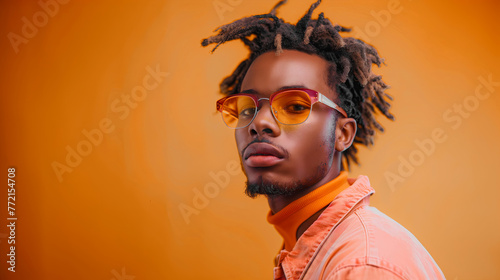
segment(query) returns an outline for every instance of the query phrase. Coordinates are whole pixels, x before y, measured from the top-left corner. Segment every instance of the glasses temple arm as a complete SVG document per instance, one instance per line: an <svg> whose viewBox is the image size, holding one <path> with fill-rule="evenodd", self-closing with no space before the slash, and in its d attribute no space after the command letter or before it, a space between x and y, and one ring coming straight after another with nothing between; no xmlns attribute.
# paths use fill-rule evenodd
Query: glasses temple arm
<svg viewBox="0 0 500 280"><path fill-rule="evenodd" d="M342 114L343 116L347 118L347 114L346 113L342 108L325 96L323 94L319 93L318 96L318 101L336 110Z"/></svg>

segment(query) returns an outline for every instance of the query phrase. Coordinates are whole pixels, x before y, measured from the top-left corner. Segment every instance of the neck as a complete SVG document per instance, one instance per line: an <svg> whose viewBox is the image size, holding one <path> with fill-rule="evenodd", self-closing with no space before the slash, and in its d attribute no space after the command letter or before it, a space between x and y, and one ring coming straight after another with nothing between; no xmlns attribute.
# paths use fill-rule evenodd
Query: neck
<svg viewBox="0 0 500 280"><path fill-rule="evenodd" d="M275 197L272 201L276 203L275 209L280 209L274 213L272 208L268 215L267 219L269 223L273 224L284 240L286 250L291 251L295 245L296 242L303 233L318 219L321 214L340 192L347 188L349 185L347 181L347 172L341 172L338 176L331 180L309 189L307 193L299 195L297 199L293 199L293 197L289 197L279 200Z"/></svg>
<svg viewBox="0 0 500 280"><path fill-rule="evenodd" d="M298 192L291 195L285 196L268 196L268 203L271 210L273 214L278 212L287 206L294 201L295 201L313 191L323 185L339 176L341 170L337 169L335 171L330 173L318 182L317 183Z"/></svg>
<svg viewBox="0 0 500 280"><path fill-rule="evenodd" d="M316 221L321 214L327 207L328 205L322 208L317 212L304 221L297 229L296 234L296 240L298 240L303 233Z"/></svg>

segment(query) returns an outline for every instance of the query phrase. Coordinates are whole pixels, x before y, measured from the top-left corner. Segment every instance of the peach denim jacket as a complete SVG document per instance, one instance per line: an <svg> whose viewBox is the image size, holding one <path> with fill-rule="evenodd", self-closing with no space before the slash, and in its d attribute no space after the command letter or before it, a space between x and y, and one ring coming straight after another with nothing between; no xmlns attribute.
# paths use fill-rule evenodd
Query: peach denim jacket
<svg viewBox="0 0 500 280"><path fill-rule="evenodd" d="M356 179L348 178L350 186L339 194L330 204L313 224L304 232L290 252L282 249L276 260L278 266L274 268L274 280L315 279L445 279L444 275L431 256L415 236L398 223L375 208L369 205L369 197L374 193L367 176L360 176Z"/></svg>

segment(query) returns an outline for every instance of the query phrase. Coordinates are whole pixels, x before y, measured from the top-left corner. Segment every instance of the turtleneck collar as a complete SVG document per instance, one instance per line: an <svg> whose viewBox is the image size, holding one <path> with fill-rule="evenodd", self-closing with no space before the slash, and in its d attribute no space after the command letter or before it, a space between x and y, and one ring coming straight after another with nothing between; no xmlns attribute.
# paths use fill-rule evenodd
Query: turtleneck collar
<svg viewBox="0 0 500 280"><path fill-rule="evenodd" d="M349 186L347 179L348 173L345 171L341 171L339 176L291 203L281 210L273 215L270 210L267 217L267 221L275 227L284 240L286 250L291 252L297 240L296 236L298 227L305 221L320 210L330 204L338 194Z"/></svg>

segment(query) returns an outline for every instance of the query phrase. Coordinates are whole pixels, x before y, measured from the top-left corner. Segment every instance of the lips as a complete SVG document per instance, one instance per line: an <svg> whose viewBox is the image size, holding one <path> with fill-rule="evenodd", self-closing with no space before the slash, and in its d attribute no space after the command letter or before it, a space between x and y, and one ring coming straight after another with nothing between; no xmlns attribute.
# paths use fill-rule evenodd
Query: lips
<svg viewBox="0 0 500 280"><path fill-rule="evenodd" d="M270 144L264 143L254 143L247 147L243 155L246 164L250 167L268 167L273 166L277 164L283 160L285 156L279 149L274 146Z"/></svg>

